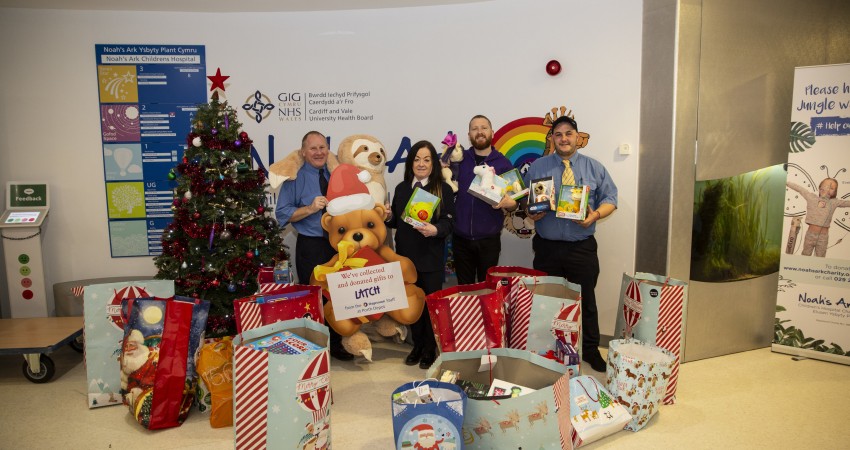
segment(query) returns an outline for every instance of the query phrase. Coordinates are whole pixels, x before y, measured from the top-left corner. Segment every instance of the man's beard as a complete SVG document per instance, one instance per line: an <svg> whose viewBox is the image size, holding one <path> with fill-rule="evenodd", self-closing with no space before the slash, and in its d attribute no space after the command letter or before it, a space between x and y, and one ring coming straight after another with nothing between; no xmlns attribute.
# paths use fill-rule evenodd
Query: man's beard
<svg viewBox="0 0 850 450"><path fill-rule="evenodd" d="M492 138L485 135L478 135L472 140L471 145L477 150L483 150L491 148L492 144ZM479 137L484 137L484 143L482 144L479 143Z"/></svg>

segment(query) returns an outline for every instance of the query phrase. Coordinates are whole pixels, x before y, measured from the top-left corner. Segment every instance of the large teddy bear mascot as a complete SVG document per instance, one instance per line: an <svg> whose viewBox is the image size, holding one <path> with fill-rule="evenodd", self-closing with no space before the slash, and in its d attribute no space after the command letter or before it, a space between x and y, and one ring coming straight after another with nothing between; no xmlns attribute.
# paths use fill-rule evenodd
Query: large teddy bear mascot
<svg viewBox="0 0 850 450"><path fill-rule="evenodd" d="M371 345L358 333L362 324L375 320L379 323L388 319L376 317L361 317L336 321L325 275L346 266L345 262L363 248L369 247L385 262L400 262L408 303L408 308L388 312L384 315L405 326L414 323L423 312L425 295L423 291L414 284L417 278L416 268L408 258L398 255L390 248L384 244L387 234L387 230L384 224L385 208L383 204L374 201L365 183L371 179L369 173L350 164L340 164L331 174L327 195L328 200L327 211L322 218L322 227L327 232L331 246L341 251L325 264L316 267L309 283L321 286L329 300L325 306L325 316L328 324L343 336L343 345L355 345L355 354L360 353L367 357L371 356L360 351L362 346ZM351 339L357 340L352 344Z"/></svg>

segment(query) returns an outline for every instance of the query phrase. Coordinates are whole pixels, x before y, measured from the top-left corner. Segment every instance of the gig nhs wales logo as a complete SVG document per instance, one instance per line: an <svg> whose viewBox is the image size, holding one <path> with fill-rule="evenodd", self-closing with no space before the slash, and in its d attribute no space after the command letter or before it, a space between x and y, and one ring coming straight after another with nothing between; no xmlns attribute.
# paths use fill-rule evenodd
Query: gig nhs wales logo
<svg viewBox="0 0 850 450"><path fill-rule="evenodd" d="M282 92L276 95L276 103L258 89L254 94L245 99L245 103L241 106L248 116L257 123L269 118L275 111L279 121L302 121L302 105L303 93L294 93Z"/></svg>

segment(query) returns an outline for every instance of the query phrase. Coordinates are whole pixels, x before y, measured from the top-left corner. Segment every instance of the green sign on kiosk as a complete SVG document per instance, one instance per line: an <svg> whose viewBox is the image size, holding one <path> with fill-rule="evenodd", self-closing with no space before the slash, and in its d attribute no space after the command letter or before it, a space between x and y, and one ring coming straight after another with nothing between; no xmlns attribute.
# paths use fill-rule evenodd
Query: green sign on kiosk
<svg viewBox="0 0 850 450"><path fill-rule="evenodd" d="M9 187L8 208L44 208L48 206L47 197L47 184L11 184L10 182Z"/></svg>

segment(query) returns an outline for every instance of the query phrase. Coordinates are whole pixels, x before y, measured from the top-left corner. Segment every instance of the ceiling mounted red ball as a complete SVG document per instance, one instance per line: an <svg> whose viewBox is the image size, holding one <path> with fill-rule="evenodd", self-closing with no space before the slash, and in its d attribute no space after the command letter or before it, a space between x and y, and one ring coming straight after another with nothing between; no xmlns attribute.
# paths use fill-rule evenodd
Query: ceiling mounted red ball
<svg viewBox="0 0 850 450"><path fill-rule="evenodd" d="M561 63L556 60L551 60L547 63L546 67L546 71L550 76L554 76L560 73L561 69Z"/></svg>

